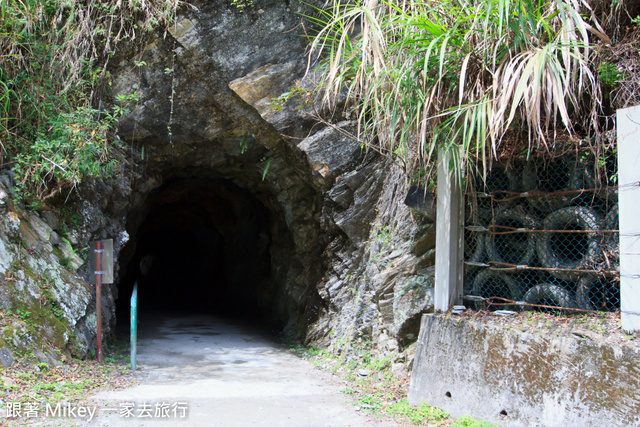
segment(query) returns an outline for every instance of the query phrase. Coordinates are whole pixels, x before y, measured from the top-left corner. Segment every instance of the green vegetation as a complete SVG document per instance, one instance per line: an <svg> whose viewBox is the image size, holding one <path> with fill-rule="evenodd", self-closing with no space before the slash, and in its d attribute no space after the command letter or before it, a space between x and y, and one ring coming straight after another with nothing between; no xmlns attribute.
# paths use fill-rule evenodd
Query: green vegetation
<svg viewBox="0 0 640 427"><path fill-rule="evenodd" d="M113 100L110 94L111 79L106 66L122 43L140 39L141 33L169 23L175 15L179 0L116 0L87 2L76 0L5 0L0 3L0 162L16 171L17 194L27 199L27 203L36 206L38 200L48 199L60 194L65 196L84 179L106 175L118 167L113 152L119 141L110 131L121 115L128 113L130 105L138 100L135 93Z"/></svg>
<svg viewBox="0 0 640 427"><path fill-rule="evenodd" d="M624 73L619 70L616 66L612 64L607 62L602 62L598 68L599 78L603 85L610 86L614 86L620 81L624 78Z"/></svg>
<svg viewBox="0 0 640 427"><path fill-rule="evenodd" d="M242 12L248 7L253 7L254 5L254 1L252 0L231 0L231 5L236 7L240 12Z"/></svg>
<svg viewBox="0 0 640 427"><path fill-rule="evenodd" d="M59 366L53 366L42 362L35 364L29 363L25 360L20 360L9 369L0 367L0 374L3 378L3 382L0 386L5 401L18 402L32 402L36 401L51 404L55 404L62 401L74 403L84 400L91 394L103 389L116 389L130 385L132 381L128 367L120 360L109 358L102 364L92 361L82 361L74 359L69 359L61 354L62 364Z"/></svg>
<svg viewBox="0 0 640 427"><path fill-rule="evenodd" d="M600 134L597 128L601 92L592 67L593 41L611 42L585 6L569 0L455 0L431 2L421 1L394 2L367 0L348 1L334 0L332 6L319 12L320 18L309 18L320 27L312 42L312 50L320 56L324 65L325 100L332 104L346 90L353 103L363 141L371 147L401 161L408 167L431 168L436 152L440 149L450 153L453 163L459 164L466 159L476 160L485 165L511 146L510 141L528 148L550 148L555 134L562 128L569 134L575 132L575 121L593 124L593 129L580 128L581 132ZM608 73L609 82L620 77ZM476 162L466 162L469 168Z"/></svg>
<svg viewBox="0 0 640 427"><path fill-rule="evenodd" d="M296 81L294 86L287 92L282 94L276 98L272 99L269 105L276 112L280 113L287 104L295 102L296 106L296 111L312 105L315 96L319 89L319 86L312 90L302 86L300 81Z"/></svg>
<svg viewBox="0 0 640 427"><path fill-rule="evenodd" d="M395 415L400 418L410 421L413 425L432 425L437 422L446 420L450 417L448 414L441 410L432 406L424 404L416 407L411 406L405 399L390 406L387 411L391 415Z"/></svg>
<svg viewBox="0 0 640 427"><path fill-rule="evenodd" d="M394 234L394 230L392 226L388 225L383 227L380 223L375 223L371 225L371 235L370 240L374 245L372 246L373 252L369 261L377 265L381 268L386 268L388 262L392 268L395 264L384 257L385 251L393 244Z"/></svg>
<svg viewBox="0 0 640 427"><path fill-rule="evenodd" d="M24 308L0 310L0 346L9 348L15 358L14 363L10 368L0 367L0 392L4 401L17 402L37 402L54 404L61 401L73 403L82 400L95 391L108 388L112 389L130 385L132 380L129 375L128 342L112 342L105 346L105 364L99 364L95 361L81 361L69 356L80 352L73 347L78 346L77 338L63 318L64 314L50 288L51 279L45 276L34 276L33 272L22 262L11 268L22 269L29 278L35 277L40 288L41 296L39 301ZM50 354L54 350L60 363L53 364L42 361L42 355ZM11 283L6 281L3 286Z"/></svg>
<svg viewBox="0 0 640 427"><path fill-rule="evenodd" d="M13 169L19 181L20 190L30 192L39 199L45 199L53 196L70 185L75 187L84 177L95 177L113 170L115 166L114 160L110 160L110 145L106 138L107 130L117 117L97 121L98 111L88 107L81 107L70 113L61 113L53 117L45 124L45 128L35 137L35 141L27 143L13 158L15 165Z"/></svg>
<svg viewBox="0 0 640 427"><path fill-rule="evenodd" d="M33 348L43 349L48 347L61 348L66 347L77 354L74 348L77 343L63 309L53 291L54 279L47 274L37 274L25 260L16 260L11 265L1 284L4 288L5 296L10 303L13 309L0 310L0 338L15 355L29 358ZM14 288L15 277L20 270L25 278L37 286L39 294L39 298L25 302L18 291Z"/></svg>
<svg viewBox="0 0 640 427"><path fill-rule="evenodd" d="M445 412L438 408L425 404L414 406L409 405L406 398L408 390L409 380L405 378L396 379L391 371L391 364L404 362L402 355L392 354L382 356L377 354L370 342L361 342L348 348L345 340L341 340L336 343L338 355L313 347L290 346L295 353L304 358L309 359L318 367L340 375L350 384L341 391L346 395L350 396L353 404L358 406L362 410L378 416L389 416L414 425L476 427L490 427L494 425L479 421L467 416L454 420Z"/></svg>
<svg viewBox="0 0 640 427"><path fill-rule="evenodd" d="M388 225L383 227L381 224L376 223L372 225L372 240L378 240L380 245L380 249L386 249L391 244L393 237L393 233L394 231L392 227Z"/></svg>
<svg viewBox="0 0 640 427"><path fill-rule="evenodd" d="M496 425L490 424L485 422L474 419L468 416L464 416L457 419L455 423L452 424L452 427L492 427Z"/></svg>

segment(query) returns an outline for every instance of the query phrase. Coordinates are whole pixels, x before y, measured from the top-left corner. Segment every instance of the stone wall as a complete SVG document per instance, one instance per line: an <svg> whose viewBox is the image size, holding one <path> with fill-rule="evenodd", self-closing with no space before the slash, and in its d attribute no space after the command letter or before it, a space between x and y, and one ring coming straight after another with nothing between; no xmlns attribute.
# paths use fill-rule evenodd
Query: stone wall
<svg viewBox="0 0 640 427"><path fill-rule="evenodd" d="M636 425L640 414L640 392L638 388L639 373L637 364L638 352L636 348L617 344L606 345L570 334L536 334L475 321L469 318L451 318L447 316L425 315L422 320L408 402L415 404L426 402L457 416L468 415L504 426L619 426Z"/></svg>

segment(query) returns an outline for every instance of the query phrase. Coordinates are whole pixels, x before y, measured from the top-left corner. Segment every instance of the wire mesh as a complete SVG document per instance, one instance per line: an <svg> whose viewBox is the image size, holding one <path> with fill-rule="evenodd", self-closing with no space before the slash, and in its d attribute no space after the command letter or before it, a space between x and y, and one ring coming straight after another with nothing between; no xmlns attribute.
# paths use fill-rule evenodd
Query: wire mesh
<svg viewBox="0 0 640 427"><path fill-rule="evenodd" d="M476 309L502 310L531 309L563 313L594 311L620 311L619 254L619 234L616 178L617 174L617 160L614 152L607 152L596 159L586 153L551 155L508 165L495 163L483 178L477 177L471 180L467 198L465 237L465 300Z"/></svg>

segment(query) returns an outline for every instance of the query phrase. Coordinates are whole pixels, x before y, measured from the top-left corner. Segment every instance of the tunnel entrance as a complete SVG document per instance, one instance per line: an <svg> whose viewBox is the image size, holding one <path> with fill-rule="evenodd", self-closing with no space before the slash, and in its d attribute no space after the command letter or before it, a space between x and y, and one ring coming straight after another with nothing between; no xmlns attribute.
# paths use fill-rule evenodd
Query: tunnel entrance
<svg viewBox="0 0 640 427"><path fill-rule="evenodd" d="M121 252L120 264L123 269L117 291L116 312L119 326L129 320L129 300L134 282L139 282L139 306L141 311L202 313L250 318L274 319L272 306L277 290L272 272L272 257L273 233L278 229L273 213L257 196L224 179L175 178L165 182L160 188L150 193L143 207L129 217L127 226L131 239ZM280 242L288 240L279 235Z"/></svg>

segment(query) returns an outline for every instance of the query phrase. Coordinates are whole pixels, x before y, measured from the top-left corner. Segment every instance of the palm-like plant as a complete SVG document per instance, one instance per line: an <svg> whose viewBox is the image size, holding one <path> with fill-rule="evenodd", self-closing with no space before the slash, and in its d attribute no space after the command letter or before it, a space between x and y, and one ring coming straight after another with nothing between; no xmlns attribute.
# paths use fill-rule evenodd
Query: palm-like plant
<svg viewBox="0 0 640 427"><path fill-rule="evenodd" d="M573 133L572 118L583 112L594 111L599 98L599 88L589 66L591 54L590 33L608 41L596 23L591 26L579 12L588 8L587 0L421 0L388 1L384 0L334 1L332 7L321 12L320 18L314 18L321 28L312 42L312 52L324 54L326 99L331 102L344 88L356 102L360 132L375 148L400 157L407 165L430 165L436 150L450 151L458 162L473 156L485 164L497 156L507 132L517 129L530 146L548 146L550 137L559 127ZM585 108L583 97L587 93L592 108Z"/></svg>

